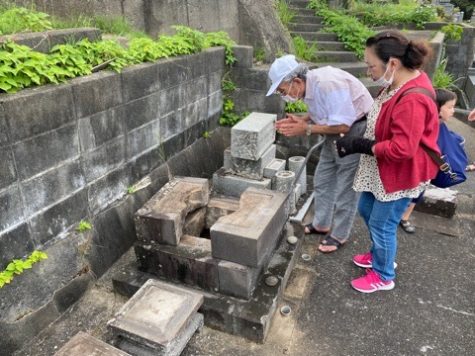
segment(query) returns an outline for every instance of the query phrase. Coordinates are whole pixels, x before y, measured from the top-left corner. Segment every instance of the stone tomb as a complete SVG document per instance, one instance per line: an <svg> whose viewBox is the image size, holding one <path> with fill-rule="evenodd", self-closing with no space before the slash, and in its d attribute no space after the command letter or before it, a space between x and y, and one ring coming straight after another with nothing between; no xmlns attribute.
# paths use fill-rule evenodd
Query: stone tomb
<svg viewBox="0 0 475 356"><path fill-rule="evenodd" d="M203 326L203 315L197 312L203 301L203 296L198 293L166 283L149 279L132 297L121 309L114 318L108 322L108 326L114 335L115 342L119 348L134 355L149 356L156 356L163 355L172 356L180 354L194 333Z"/></svg>

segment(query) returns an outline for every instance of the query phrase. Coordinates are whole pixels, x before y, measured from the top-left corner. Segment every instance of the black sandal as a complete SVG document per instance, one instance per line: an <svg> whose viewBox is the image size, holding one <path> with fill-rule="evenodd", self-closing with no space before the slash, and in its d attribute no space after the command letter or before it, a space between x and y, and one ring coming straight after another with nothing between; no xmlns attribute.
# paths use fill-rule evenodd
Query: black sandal
<svg viewBox="0 0 475 356"><path fill-rule="evenodd" d="M338 240L329 235L328 235L321 241L320 245L326 246L334 246L337 248L336 249L329 251L324 251L320 249L320 246L318 248L319 251L326 254L335 252L336 251L343 247L346 241L345 242L341 242Z"/></svg>
<svg viewBox="0 0 475 356"><path fill-rule="evenodd" d="M305 225L304 233L307 234L311 234L324 235L328 233L330 231L320 231L316 229L315 228L312 223L308 223L310 224ZM306 232L307 229L310 232Z"/></svg>
<svg viewBox="0 0 475 356"><path fill-rule="evenodd" d="M414 224L413 226L408 220L401 220L399 224L401 227L405 232L410 234L415 233L416 228L415 230Z"/></svg>

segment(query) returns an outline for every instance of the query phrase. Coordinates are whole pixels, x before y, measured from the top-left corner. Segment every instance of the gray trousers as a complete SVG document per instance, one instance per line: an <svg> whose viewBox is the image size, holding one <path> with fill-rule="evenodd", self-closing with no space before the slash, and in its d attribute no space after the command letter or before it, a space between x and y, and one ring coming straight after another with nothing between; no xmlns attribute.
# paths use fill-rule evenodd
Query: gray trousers
<svg viewBox="0 0 475 356"><path fill-rule="evenodd" d="M323 145L318 164L314 176L314 189L315 193L314 202L315 213L313 221L313 226L318 230L327 230L331 229L331 236L341 241L346 241L349 237L356 213L359 194L352 189L353 181L359 162L360 154L354 154L341 158L337 154L334 142L341 136L337 135L326 135L326 139ZM366 121L354 123L348 135L362 137L366 126Z"/></svg>

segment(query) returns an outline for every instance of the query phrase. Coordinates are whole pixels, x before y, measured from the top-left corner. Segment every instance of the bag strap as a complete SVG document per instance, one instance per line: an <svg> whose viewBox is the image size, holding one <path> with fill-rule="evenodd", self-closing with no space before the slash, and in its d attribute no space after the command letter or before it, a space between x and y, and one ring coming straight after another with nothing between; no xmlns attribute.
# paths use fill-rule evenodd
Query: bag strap
<svg viewBox="0 0 475 356"><path fill-rule="evenodd" d="M422 144L421 145L422 147L435 163L438 164L440 170L444 172L448 172L450 170L450 166L439 156L437 152ZM409 89L408 89L401 94L397 99L396 104L405 96L412 93L420 93L425 95L432 99L435 103L435 99L431 91L425 88L421 87L414 87Z"/></svg>

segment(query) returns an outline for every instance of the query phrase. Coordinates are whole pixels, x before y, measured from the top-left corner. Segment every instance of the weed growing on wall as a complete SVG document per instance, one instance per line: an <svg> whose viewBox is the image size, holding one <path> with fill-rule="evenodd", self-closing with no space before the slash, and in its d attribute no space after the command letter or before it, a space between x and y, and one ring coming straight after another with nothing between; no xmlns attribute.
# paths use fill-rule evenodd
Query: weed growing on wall
<svg viewBox="0 0 475 356"><path fill-rule="evenodd" d="M235 111L235 102L231 99L231 95L237 88L236 84L228 78L229 73L226 73L223 77L221 84L221 86L223 93L223 103L222 112L221 116L219 120L220 125L225 126L233 126L243 118L250 113L246 112L239 114Z"/></svg>
<svg viewBox="0 0 475 356"><path fill-rule="evenodd" d="M31 269L34 264L42 260L47 259L47 254L41 251L35 250L30 256L23 260L19 259L14 259L9 263L4 271L0 272L0 288L3 288L6 284L10 284L14 277L23 273L27 269Z"/></svg>
<svg viewBox="0 0 475 356"><path fill-rule="evenodd" d="M49 18L49 15L38 11L21 7L12 7L0 12L0 35L4 35L21 32L35 32L48 30L54 28Z"/></svg>
<svg viewBox="0 0 475 356"><path fill-rule="evenodd" d="M287 0L275 0L274 5L277 11L278 16L282 24L286 27L288 27L289 23L291 23L296 13L290 9L289 4Z"/></svg>
<svg viewBox="0 0 475 356"><path fill-rule="evenodd" d="M316 57L317 47L315 44L309 45L309 44L304 38L300 36L295 36L297 37L293 37L293 42L296 56L300 59L301 59L312 62L316 60Z"/></svg>
<svg viewBox="0 0 475 356"><path fill-rule="evenodd" d="M447 58L446 58L440 62L435 71L432 81L434 88L441 89L450 89L454 87L455 85L455 79L452 74L445 71L447 63Z"/></svg>
<svg viewBox="0 0 475 356"><path fill-rule="evenodd" d="M459 25L455 24L449 24L444 26L440 29L445 35L445 40L448 40L459 41L462 39L463 31L463 27Z"/></svg>
<svg viewBox="0 0 475 356"><path fill-rule="evenodd" d="M89 222L85 220L81 220L76 228L76 231L80 233L83 233L92 229L92 224Z"/></svg>

